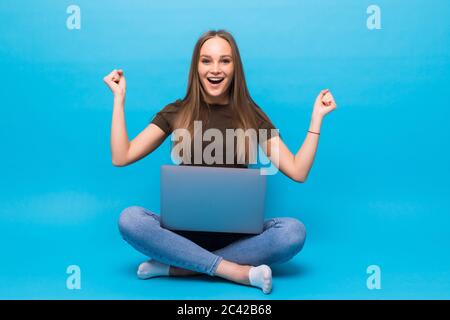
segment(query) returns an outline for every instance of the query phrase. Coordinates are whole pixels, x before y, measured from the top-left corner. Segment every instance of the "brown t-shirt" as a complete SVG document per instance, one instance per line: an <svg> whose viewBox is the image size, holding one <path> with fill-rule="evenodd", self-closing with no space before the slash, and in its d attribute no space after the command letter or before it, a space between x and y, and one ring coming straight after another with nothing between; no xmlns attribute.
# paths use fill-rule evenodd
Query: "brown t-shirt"
<svg viewBox="0 0 450 320"><path fill-rule="evenodd" d="M237 162L236 154L233 163L233 164L226 163L226 155L227 151L226 144L226 129L235 129L232 122L232 110L229 104L224 105L216 104L210 104L210 111L207 123L202 123L202 134L209 128L215 128L221 131L223 136L223 154L218 156L222 158L222 163L204 164L202 158L202 163L198 164L194 164L194 155L191 151L191 161L190 165L204 165L225 167L246 168L249 166ZM167 105L155 115L151 121L165 132L168 137L174 130L174 124L177 114L181 108L181 101L179 100ZM258 129L267 129L267 139L272 138L272 132L278 136L278 132L271 130L276 128L269 122L259 119L259 123L256 129L257 142L262 144L264 136L260 136L258 133ZM206 146L213 142L209 141L203 141L202 154ZM235 140L233 150L236 150L236 142ZM228 150L228 152L232 152L232 150Z"/></svg>

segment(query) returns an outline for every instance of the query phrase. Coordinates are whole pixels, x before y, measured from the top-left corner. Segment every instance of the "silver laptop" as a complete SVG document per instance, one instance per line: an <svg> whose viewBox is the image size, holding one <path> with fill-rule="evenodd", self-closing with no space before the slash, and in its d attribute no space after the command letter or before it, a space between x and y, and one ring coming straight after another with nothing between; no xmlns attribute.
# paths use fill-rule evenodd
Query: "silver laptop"
<svg viewBox="0 0 450 320"><path fill-rule="evenodd" d="M167 229L176 230L236 233L258 234L263 231L265 196L266 192L266 175L261 175L259 169L214 167L179 165L162 165L161 170L161 216L161 225Z"/></svg>

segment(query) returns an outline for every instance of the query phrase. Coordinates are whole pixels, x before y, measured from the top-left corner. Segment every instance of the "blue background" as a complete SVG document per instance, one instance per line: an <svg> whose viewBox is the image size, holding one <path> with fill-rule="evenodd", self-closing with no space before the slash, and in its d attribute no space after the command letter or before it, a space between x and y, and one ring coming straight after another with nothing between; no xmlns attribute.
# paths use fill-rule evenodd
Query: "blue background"
<svg viewBox="0 0 450 320"><path fill-rule="evenodd" d="M247 0L234 3L205 1L51 1L0 1L0 79L1 101L0 132L1 146L0 169L0 298L65 299L415 299L450 298L449 137L449 85L450 6L447 0L423 1L265 1ZM159 166L170 163L169 140L148 157L128 167L118 168L111 164L109 140L112 110L112 96L102 79L114 68L123 68L127 79L126 121L130 139L139 133L162 107L185 94L191 55L196 40L206 30L221 28L230 31L237 40L251 94L279 129L291 151L296 152L306 136L314 100L320 89L330 88L339 107L325 118L315 163L305 184L295 183L280 173L270 177L266 216L293 216L305 222L308 234L304 250L288 263L274 267L274 290L266 297L260 290L209 277L162 278L140 281L135 276L136 267L145 257L127 245L117 231L117 218L123 208L138 204L159 213ZM81 30L70 30L66 28L67 8L71 3L81 7ZM368 30L366 8L373 3L381 7L381 30ZM66 268L73 263L81 268L81 290L68 290ZM373 263L381 268L381 290L368 290L366 268Z"/></svg>

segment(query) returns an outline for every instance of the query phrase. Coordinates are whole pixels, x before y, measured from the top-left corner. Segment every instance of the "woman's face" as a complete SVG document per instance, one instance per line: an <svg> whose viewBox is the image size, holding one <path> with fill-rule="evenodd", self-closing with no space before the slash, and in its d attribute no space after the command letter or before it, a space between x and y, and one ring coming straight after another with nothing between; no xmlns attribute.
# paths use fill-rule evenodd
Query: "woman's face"
<svg viewBox="0 0 450 320"><path fill-rule="evenodd" d="M209 103L216 103L223 104L228 103L228 90L234 74L234 66L231 47L227 41L219 37L214 37L207 40L201 47L198 68L199 78L207 94L206 101Z"/></svg>

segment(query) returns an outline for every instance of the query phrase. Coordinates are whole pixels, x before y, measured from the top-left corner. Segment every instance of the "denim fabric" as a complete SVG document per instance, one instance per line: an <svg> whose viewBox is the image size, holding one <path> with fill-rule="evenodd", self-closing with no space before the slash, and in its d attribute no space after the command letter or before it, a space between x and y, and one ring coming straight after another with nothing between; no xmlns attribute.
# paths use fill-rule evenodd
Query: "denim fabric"
<svg viewBox="0 0 450 320"><path fill-rule="evenodd" d="M305 226L298 219L287 217L278 217L264 220L264 229L262 233L257 235L207 232L173 231L160 227L160 216L140 206L132 206L123 210L119 219L119 230L124 240L128 242L134 248L147 256L166 264L207 274L213 276L219 263L223 259L240 264L256 266L263 264L271 265L288 261L302 249L306 236Z"/></svg>

